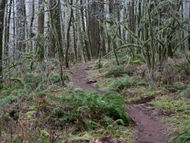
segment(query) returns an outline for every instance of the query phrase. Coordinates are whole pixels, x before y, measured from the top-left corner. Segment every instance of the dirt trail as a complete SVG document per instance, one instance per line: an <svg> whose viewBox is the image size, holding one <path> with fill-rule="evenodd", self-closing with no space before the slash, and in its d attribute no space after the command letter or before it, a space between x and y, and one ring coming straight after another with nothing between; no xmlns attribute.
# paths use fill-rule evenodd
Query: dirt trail
<svg viewBox="0 0 190 143"><path fill-rule="evenodd" d="M132 106L126 106L126 107L128 110L128 115L133 119L136 124L135 129L136 127L137 132L137 136L134 142L135 143L167 143L167 130L163 124L157 120L154 116L150 115L148 110L142 105L134 105ZM81 65L79 66L74 70L72 78L74 83L75 84L85 89L85 91L89 92L90 91L98 91L98 93L101 94L104 92L100 91L99 91L93 86L91 84L87 84L88 79L86 76L86 74L85 69L89 67L92 64L87 64L85 65Z"/></svg>
<svg viewBox="0 0 190 143"><path fill-rule="evenodd" d="M86 75L87 75L85 69L86 69L91 65L93 64L84 64L86 65L81 65L76 68L73 72L72 79L74 84L81 87L85 89L86 92L94 91L98 91L99 94L102 94L103 92L104 91L100 91L95 88L92 84L87 84L88 80L89 81Z"/></svg>
<svg viewBox="0 0 190 143"><path fill-rule="evenodd" d="M136 128L138 132L137 133L137 137L135 143L167 143L167 130L163 124L154 117L155 116L150 115L149 111L143 106L130 106L132 107L127 107L128 111L128 115L134 120L136 124Z"/></svg>

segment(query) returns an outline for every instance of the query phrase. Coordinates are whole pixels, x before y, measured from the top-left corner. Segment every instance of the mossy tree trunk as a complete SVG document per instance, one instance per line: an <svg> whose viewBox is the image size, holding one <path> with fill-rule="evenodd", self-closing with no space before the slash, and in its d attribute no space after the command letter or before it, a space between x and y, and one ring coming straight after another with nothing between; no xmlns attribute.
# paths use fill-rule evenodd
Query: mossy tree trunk
<svg viewBox="0 0 190 143"><path fill-rule="evenodd" d="M34 0L32 0L32 13L31 18L30 25L29 38L31 38L36 34L34 34L32 29L33 29L34 18L34 14L35 10ZM33 49L33 43L31 39L30 42L30 46L29 51L32 51Z"/></svg>
<svg viewBox="0 0 190 143"><path fill-rule="evenodd" d="M40 63L44 58L44 39L43 41L44 37L44 11L43 0L39 0L39 8L38 23L38 31L37 44L38 60Z"/></svg>
<svg viewBox="0 0 190 143"><path fill-rule="evenodd" d="M63 75L63 68L62 70L64 58L63 53L62 43L61 32L60 14L60 0L57 0L57 2L54 0L50 0L50 8L51 6L50 12L51 26L52 24L53 33L55 37L56 41L56 46L58 50L59 59L60 73L60 78L63 86L65 86Z"/></svg>
<svg viewBox="0 0 190 143"><path fill-rule="evenodd" d="M82 1L84 0L80 0L81 7L80 11L81 10L82 25L83 30L83 34L81 35L83 35L84 43L85 48L84 48L86 52L87 57L90 62L91 59L90 54L88 40L87 42L87 38L86 34L87 36L85 26L84 14L83 7L83 2Z"/></svg>
<svg viewBox="0 0 190 143"><path fill-rule="evenodd" d="M73 15L73 11L72 7L73 3L73 0L71 0L71 10L70 17L67 29L67 45L65 53L65 64L67 68L69 67L68 56L69 52L70 40L70 29L72 21Z"/></svg>

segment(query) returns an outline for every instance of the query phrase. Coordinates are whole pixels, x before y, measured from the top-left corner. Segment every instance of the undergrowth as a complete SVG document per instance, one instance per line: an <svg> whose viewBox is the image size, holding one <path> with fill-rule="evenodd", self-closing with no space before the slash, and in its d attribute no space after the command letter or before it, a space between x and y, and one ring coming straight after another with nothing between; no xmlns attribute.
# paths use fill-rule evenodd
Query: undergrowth
<svg viewBox="0 0 190 143"><path fill-rule="evenodd" d="M169 136L169 141L174 142L189 142L189 130L190 108L190 87L189 72L190 68L189 63L184 56L186 54L178 54L173 59L169 58L161 65L156 65L154 70L152 82L148 84L147 82L149 75L147 65L142 63L144 63L143 58L139 57L134 57L128 60L125 55L118 58L120 62L120 66L115 66L115 59L113 59L104 64L104 69L98 70L89 71L90 75L99 79L95 86L101 90L110 91L108 90L118 91L129 102L144 99L149 96L153 96L155 97L151 102L147 103L147 108L153 111L153 115L163 119L166 125L171 126Z"/></svg>
<svg viewBox="0 0 190 143"><path fill-rule="evenodd" d="M174 143L189 143L190 141L190 131L186 131L180 134L174 139Z"/></svg>
<svg viewBox="0 0 190 143"><path fill-rule="evenodd" d="M94 132L102 130L101 132L105 134L105 135L112 134L116 137L123 136L124 132L119 130L120 126L127 126L133 123L125 112L125 108L123 107L126 103L122 96L116 94L112 92L105 93L104 95L100 95L96 92L86 93L82 89L78 88L74 89L73 85L67 87L67 90L61 90L59 86L53 85L55 86L50 86L46 89L38 92L28 91L25 89L10 89L1 91L0 101L1 107L1 113L3 116L3 124L2 128L4 133L7 133L2 135L4 141L10 141L10 137L16 142L26 141L39 142L47 142L52 141L55 134L60 134L60 130L65 130L75 136L78 136L79 132L90 131ZM71 138L66 135L58 137L53 140L64 140L64 138ZM19 132L20 133L15 132L17 128L22 128L25 133ZM52 135L50 134L53 130L56 133ZM7 127L11 125L12 126L11 130ZM72 137L71 141L75 142ZM115 131L116 128L119 131ZM93 138L92 134L90 138Z"/></svg>
<svg viewBox="0 0 190 143"><path fill-rule="evenodd" d="M128 88L128 87L136 85L136 86L141 85L145 85L147 84L143 81L137 81L139 80L133 77L129 77L127 78L123 81L116 81L112 83L109 87L110 90L116 90L120 91L124 89L124 88Z"/></svg>
<svg viewBox="0 0 190 143"><path fill-rule="evenodd" d="M111 66L113 67L109 68L109 71L103 76L107 77L114 76L118 76L122 74L120 73L124 71L124 70L122 66Z"/></svg>

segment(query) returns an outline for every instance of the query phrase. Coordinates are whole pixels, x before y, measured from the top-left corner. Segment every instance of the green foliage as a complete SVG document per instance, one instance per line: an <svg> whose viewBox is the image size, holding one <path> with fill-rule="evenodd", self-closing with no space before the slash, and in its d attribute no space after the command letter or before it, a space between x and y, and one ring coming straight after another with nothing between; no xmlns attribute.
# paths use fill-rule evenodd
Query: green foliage
<svg viewBox="0 0 190 143"><path fill-rule="evenodd" d="M186 52L185 51L177 50L176 51L174 54L176 56L185 56L186 54Z"/></svg>
<svg viewBox="0 0 190 143"><path fill-rule="evenodd" d="M53 75L52 74L51 79L54 83L57 83L61 81L60 77L57 75Z"/></svg>
<svg viewBox="0 0 190 143"><path fill-rule="evenodd" d="M129 78L127 78L123 81L116 81L112 83L109 87L110 90L119 90L119 91L130 86L137 85L145 85L147 84L143 81L138 81L133 77Z"/></svg>
<svg viewBox="0 0 190 143"><path fill-rule="evenodd" d="M107 124L108 122L105 117L112 118L113 120L117 120L120 119L121 123L127 125L131 124L130 118L124 113L125 109L122 105L126 104L124 100L121 96L111 92L107 93L103 95L100 95L95 92L87 93L82 91L80 92L74 93L69 95L64 98L62 102L64 106L64 111L59 114L58 113L58 109L54 114L54 115L59 116L61 121L68 121L72 123L72 124L77 122L78 127L83 129L84 130L90 130L98 128L100 126Z"/></svg>
<svg viewBox="0 0 190 143"><path fill-rule="evenodd" d="M107 69L103 68L98 70L100 74L101 73L105 72L105 70Z"/></svg>
<svg viewBox="0 0 190 143"><path fill-rule="evenodd" d="M109 69L108 73L105 74L105 77L109 77L113 75L115 76L119 76L121 73L121 72L125 71L124 70L122 66L113 66Z"/></svg>
<svg viewBox="0 0 190 143"><path fill-rule="evenodd" d="M174 139L174 143L189 143L190 141L190 131L186 131L180 134Z"/></svg>
<svg viewBox="0 0 190 143"><path fill-rule="evenodd" d="M29 74L29 73L25 75L24 80L26 84L26 86L29 86L33 89L37 88L39 85L40 84L42 83L42 76L41 75L35 76L33 74Z"/></svg>
<svg viewBox="0 0 190 143"><path fill-rule="evenodd" d="M12 141L14 142L12 143L18 143L22 142L21 138L22 140L22 135L20 134L18 135L16 135L14 136Z"/></svg>
<svg viewBox="0 0 190 143"><path fill-rule="evenodd" d="M132 61L132 63L137 65L141 65L141 61L139 60L134 60L136 61Z"/></svg>
<svg viewBox="0 0 190 143"><path fill-rule="evenodd" d="M103 67L103 63L101 62L96 62L95 65L97 68L102 68Z"/></svg>
<svg viewBox="0 0 190 143"><path fill-rule="evenodd" d="M182 91L186 89L187 87L184 83L180 82L176 82L172 85L165 85L164 87L171 91L175 92L180 91Z"/></svg>
<svg viewBox="0 0 190 143"><path fill-rule="evenodd" d="M38 134L39 138L40 139L36 142L41 143L48 143L50 139L50 135L49 134L46 130L42 130L39 128L36 129L36 130Z"/></svg>
<svg viewBox="0 0 190 143"><path fill-rule="evenodd" d="M126 63L128 58L127 56L119 56L118 59L119 63L122 64ZM114 57L111 62L114 63L116 63L116 59Z"/></svg>
<svg viewBox="0 0 190 143"><path fill-rule="evenodd" d="M121 81L116 81L112 83L109 87L110 90L122 90L125 86L123 82Z"/></svg>
<svg viewBox="0 0 190 143"><path fill-rule="evenodd" d="M0 100L0 104L4 104L8 102L12 103L13 102L17 100L18 99L20 99L16 96L8 96Z"/></svg>

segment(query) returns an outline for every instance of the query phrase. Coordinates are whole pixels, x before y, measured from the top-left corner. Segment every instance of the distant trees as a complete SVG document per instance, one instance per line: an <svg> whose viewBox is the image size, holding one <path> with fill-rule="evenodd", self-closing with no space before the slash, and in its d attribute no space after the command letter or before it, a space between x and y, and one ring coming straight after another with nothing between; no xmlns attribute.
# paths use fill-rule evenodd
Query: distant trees
<svg viewBox="0 0 190 143"><path fill-rule="evenodd" d="M177 50L189 51L189 44L190 40L189 31L189 0L174 0L176 1L164 0L155 1L149 0L127 0L125 1L119 0L37 0L27 1L21 0L6 0L7 4L5 16L4 29L4 35L2 51L1 58L12 54L16 51L22 52L35 51L33 56L38 57L38 61L41 62L47 58L59 58L61 79L63 80L62 66L69 67L69 63L72 61L88 61L92 59L96 59L106 55L114 55L115 58L118 65L120 64L118 58L119 54L124 50L129 56L135 57L135 55L140 54L143 56L148 66L150 71L152 71L164 62L168 56L172 58ZM28 49L26 51L26 44Z"/></svg>

